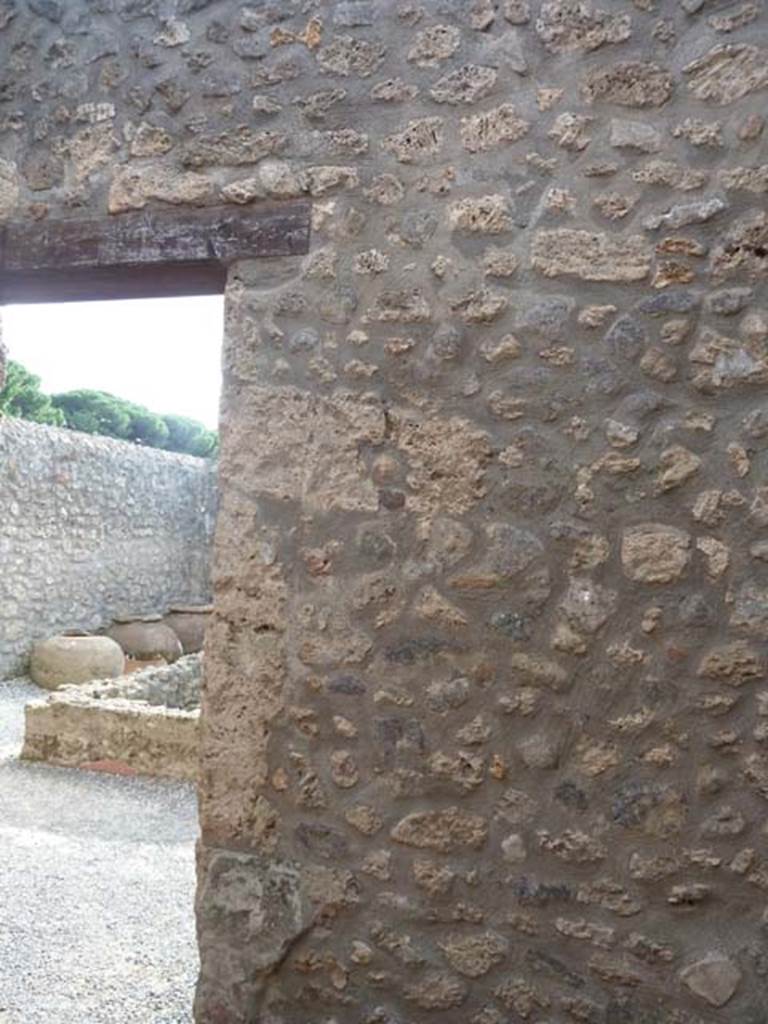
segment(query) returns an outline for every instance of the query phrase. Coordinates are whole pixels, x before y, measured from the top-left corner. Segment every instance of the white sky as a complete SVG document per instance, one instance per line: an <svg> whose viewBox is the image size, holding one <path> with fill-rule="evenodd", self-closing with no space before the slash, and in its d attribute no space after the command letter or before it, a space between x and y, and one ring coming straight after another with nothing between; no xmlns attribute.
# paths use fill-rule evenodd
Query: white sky
<svg viewBox="0 0 768 1024"><path fill-rule="evenodd" d="M143 405L156 413L173 413L197 419L213 430L217 425L221 374L220 366L223 329L223 296L194 297L10 306L2 307L2 336L11 357L40 377L42 390L52 393L85 388L105 391Z"/></svg>

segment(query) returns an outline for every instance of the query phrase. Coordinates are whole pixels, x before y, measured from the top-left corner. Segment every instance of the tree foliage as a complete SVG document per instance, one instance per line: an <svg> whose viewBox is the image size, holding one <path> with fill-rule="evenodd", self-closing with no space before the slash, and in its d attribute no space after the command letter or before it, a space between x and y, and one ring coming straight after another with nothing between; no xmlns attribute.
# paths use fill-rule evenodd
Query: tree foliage
<svg viewBox="0 0 768 1024"><path fill-rule="evenodd" d="M130 419L130 439L140 444L158 448L169 448L170 431L165 418L152 412L145 408L131 403L129 407ZM182 450L174 448L173 450Z"/></svg>
<svg viewBox="0 0 768 1024"><path fill-rule="evenodd" d="M52 395L52 401L55 407L60 410L64 418L65 425L71 429L90 434L98 434L128 440L131 418L126 403L106 393L89 390L77 390L70 392Z"/></svg>
<svg viewBox="0 0 768 1024"><path fill-rule="evenodd" d="M53 405L50 397L40 390L40 379L17 362L11 360L7 363L5 382L0 394L0 415L21 418L46 425L63 426L65 422L63 413Z"/></svg>
<svg viewBox="0 0 768 1024"><path fill-rule="evenodd" d="M169 433L169 438L166 447L175 451L182 451L202 457L210 456L216 451L218 444L218 436L213 432L208 430L200 423L192 419L176 415L165 415L164 421Z"/></svg>
<svg viewBox="0 0 768 1024"><path fill-rule="evenodd" d="M88 433L107 436L147 446L203 457L214 455L218 446L218 435L195 420L171 414L161 415L136 404L102 391L84 389L48 396L40 390L40 380L19 364L11 361L8 366L5 384L0 393L0 413Z"/></svg>

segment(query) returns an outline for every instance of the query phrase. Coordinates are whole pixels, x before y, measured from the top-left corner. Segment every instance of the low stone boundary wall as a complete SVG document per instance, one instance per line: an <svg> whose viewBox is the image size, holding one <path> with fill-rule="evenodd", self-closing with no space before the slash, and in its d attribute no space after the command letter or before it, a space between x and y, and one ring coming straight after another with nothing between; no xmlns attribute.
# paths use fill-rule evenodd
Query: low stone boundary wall
<svg viewBox="0 0 768 1024"><path fill-rule="evenodd" d="M65 687L42 700L30 701L25 710L25 738L21 756L25 760L42 761L61 766L96 769L129 774L145 774L190 780L197 778L200 722L199 701L201 658L193 654L168 667L148 669L135 675L86 685Z"/></svg>
<svg viewBox="0 0 768 1024"><path fill-rule="evenodd" d="M216 467L209 461L12 419L0 419L0 678L23 673L32 642L71 629L97 630L117 616L166 612L171 605L206 603L210 598L209 570L216 505Z"/></svg>

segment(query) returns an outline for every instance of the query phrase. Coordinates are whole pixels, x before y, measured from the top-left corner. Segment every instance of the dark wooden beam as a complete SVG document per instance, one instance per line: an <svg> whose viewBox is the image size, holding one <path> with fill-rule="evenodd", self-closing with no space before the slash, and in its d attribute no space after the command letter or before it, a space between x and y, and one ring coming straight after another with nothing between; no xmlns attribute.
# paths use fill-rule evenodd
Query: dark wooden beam
<svg viewBox="0 0 768 1024"><path fill-rule="evenodd" d="M267 204L244 208L210 208L130 214L86 220L76 219L25 224L12 223L0 228L0 303L47 302L220 293L224 289L227 265L236 260L304 254L309 248L311 204L303 199L279 204Z"/></svg>
<svg viewBox="0 0 768 1024"><path fill-rule="evenodd" d="M36 271L0 272L0 304L31 304L122 299L222 294L226 281L226 266L218 263L180 263L153 266L102 267L70 270L44 269Z"/></svg>

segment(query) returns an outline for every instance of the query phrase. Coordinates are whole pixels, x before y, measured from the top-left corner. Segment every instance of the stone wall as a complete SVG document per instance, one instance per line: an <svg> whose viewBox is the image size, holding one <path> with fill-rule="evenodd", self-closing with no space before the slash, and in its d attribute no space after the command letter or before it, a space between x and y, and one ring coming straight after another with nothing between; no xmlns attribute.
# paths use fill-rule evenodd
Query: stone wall
<svg viewBox="0 0 768 1024"><path fill-rule="evenodd" d="M310 257L234 265L228 287L221 510L217 539L215 613L206 668L198 920L203 963L196 1012L200 1024L512 1024L523 1021L611 1024L757 1024L766 1020L766 857L768 567L766 467L768 348L765 106L768 81L768 20L761 2L714 0L250 0L1 0L0 217L108 216L161 204L240 204L309 195L315 203Z"/></svg>
<svg viewBox="0 0 768 1024"><path fill-rule="evenodd" d="M11 419L0 420L0 679L23 670L32 642L67 628L98 629L117 615L165 612L170 604L208 600L210 586L209 571L216 496L214 466L208 461Z"/></svg>

